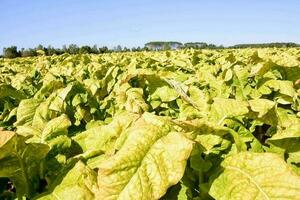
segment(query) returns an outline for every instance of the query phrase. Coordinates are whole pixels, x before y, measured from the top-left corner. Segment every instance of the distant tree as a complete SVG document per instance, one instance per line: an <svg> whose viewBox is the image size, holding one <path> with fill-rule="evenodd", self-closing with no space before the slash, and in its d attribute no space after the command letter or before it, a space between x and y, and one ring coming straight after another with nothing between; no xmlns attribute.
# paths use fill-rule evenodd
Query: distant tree
<svg viewBox="0 0 300 200"><path fill-rule="evenodd" d="M97 45L93 45L93 47L91 49L91 53L98 54L99 52Z"/></svg>
<svg viewBox="0 0 300 200"><path fill-rule="evenodd" d="M15 58L19 56L20 56L20 51L19 53L16 46L10 46L12 47L8 47L3 49L3 54L5 55L2 55L6 58Z"/></svg>
<svg viewBox="0 0 300 200"><path fill-rule="evenodd" d="M173 49L177 49L181 47L182 45L182 43L175 41L151 41L153 42L149 42L144 45L146 47L149 49L154 50L169 50L173 48Z"/></svg>
<svg viewBox="0 0 300 200"><path fill-rule="evenodd" d="M126 47L124 47L123 50L125 52L130 52L130 49Z"/></svg>
<svg viewBox="0 0 300 200"><path fill-rule="evenodd" d="M84 54L91 53L92 52L92 48L89 46L85 46L87 45L80 47L79 52L80 54Z"/></svg>
<svg viewBox="0 0 300 200"><path fill-rule="evenodd" d="M171 45L167 43L163 44L163 50L171 50Z"/></svg>
<svg viewBox="0 0 300 200"><path fill-rule="evenodd" d="M209 44L208 47L210 49L216 49L218 47L214 44Z"/></svg>
<svg viewBox="0 0 300 200"><path fill-rule="evenodd" d="M146 47L141 48L140 46L136 47L132 47L131 50L133 52L146 51L150 50Z"/></svg>
<svg viewBox="0 0 300 200"><path fill-rule="evenodd" d="M60 55L65 53L67 52L63 51L64 50L60 48L56 48L55 51L57 55Z"/></svg>
<svg viewBox="0 0 300 200"><path fill-rule="evenodd" d="M80 48L75 44L70 44L67 49L66 51L70 54L76 54L80 53Z"/></svg>
<svg viewBox="0 0 300 200"><path fill-rule="evenodd" d="M104 46L100 48L99 49L99 53L108 53L109 51L108 47Z"/></svg>
<svg viewBox="0 0 300 200"><path fill-rule="evenodd" d="M50 44L47 48L46 55L50 56L59 54L55 48L53 48Z"/></svg>
<svg viewBox="0 0 300 200"><path fill-rule="evenodd" d="M64 53L68 53L68 49L66 45L63 45L62 48L62 52Z"/></svg>
<svg viewBox="0 0 300 200"><path fill-rule="evenodd" d="M225 47L221 45L220 46L213 44L208 44L204 42L187 42L189 43L185 43L183 46L183 48L187 48L200 49L222 49Z"/></svg>
<svg viewBox="0 0 300 200"><path fill-rule="evenodd" d="M44 51L45 50L43 46L43 45L40 44L34 49L39 50L43 50Z"/></svg>
<svg viewBox="0 0 300 200"><path fill-rule="evenodd" d="M239 44L229 47L230 48L265 48L274 47L278 48L295 47L300 47L300 45L296 43L288 42L290 43L267 43L251 44Z"/></svg>
<svg viewBox="0 0 300 200"><path fill-rule="evenodd" d="M117 47L114 47L114 51L119 52L123 51L122 50L122 49L121 45L117 45Z"/></svg>
<svg viewBox="0 0 300 200"><path fill-rule="evenodd" d="M150 49L149 48L145 46L145 47L142 48L143 51L150 51Z"/></svg>
<svg viewBox="0 0 300 200"><path fill-rule="evenodd" d="M47 50L43 45L39 44L36 48L34 48L35 53L36 51L36 55L46 55L47 51Z"/></svg>
<svg viewBox="0 0 300 200"><path fill-rule="evenodd" d="M22 57L30 57L37 56L37 53L35 49L28 48L30 49L22 49L21 54Z"/></svg>
<svg viewBox="0 0 300 200"><path fill-rule="evenodd" d="M199 49L203 49L208 48L208 44L204 42L187 42L189 43L185 43L183 46L183 48L188 48Z"/></svg>

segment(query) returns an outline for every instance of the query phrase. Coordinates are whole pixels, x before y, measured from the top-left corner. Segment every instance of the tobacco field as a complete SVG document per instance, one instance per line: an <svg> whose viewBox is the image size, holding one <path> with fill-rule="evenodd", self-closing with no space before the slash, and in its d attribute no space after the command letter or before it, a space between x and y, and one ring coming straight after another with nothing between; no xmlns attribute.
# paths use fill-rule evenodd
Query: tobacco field
<svg viewBox="0 0 300 200"><path fill-rule="evenodd" d="M182 50L173 51L110 53L98 55L91 54L40 56L28 58L0 59L0 199L77 200L150 200L154 199L171 200L233 200L237 199L250 200L284 200L300 199L300 48L265 48L264 49Z"/></svg>

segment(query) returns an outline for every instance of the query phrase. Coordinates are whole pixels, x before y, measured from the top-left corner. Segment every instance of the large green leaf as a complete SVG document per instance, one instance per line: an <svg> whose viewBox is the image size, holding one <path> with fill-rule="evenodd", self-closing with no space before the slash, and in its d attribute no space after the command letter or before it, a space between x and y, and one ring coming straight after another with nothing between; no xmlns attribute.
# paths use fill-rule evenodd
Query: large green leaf
<svg viewBox="0 0 300 200"><path fill-rule="evenodd" d="M131 88L129 84L123 84L120 89L117 96L117 100L120 108L125 108L126 111L137 113L142 113L148 110L149 105L145 103L143 95L143 89L141 88Z"/></svg>
<svg viewBox="0 0 300 200"><path fill-rule="evenodd" d="M17 131L18 134L26 136L33 136L27 141L29 142L44 143L46 143L52 139L60 135L67 135L68 133L68 127L71 126L71 122L67 116L63 114L64 115L62 115L51 120L47 123L45 125L43 129L41 130L35 128L37 127L29 126L20 126Z"/></svg>
<svg viewBox="0 0 300 200"><path fill-rule="evenodd" d="M248 107L248 103L244 101L232 99L216 98L214 98L214 101L211 108L211 112L210 114L212 118L213 119L217 122L220 122L228 117L242 116L243 115L247 114L249 111Z"/></svg>
<svg viewBox="0 0 300 200"><path fill-rule="evenodd" d="M128 128L131 124L133 122L139 118L139 115L133 113L123 112L118 114L114 117L114 118L112 122L107 125L105 125L93 127L73 137L72 139L77 142L84 152L99 151L103 152L110 151L114 151L114 145L116 140L120 135L120 134Z"/></svg>
<svg viewBox="0 0 300 200"><path fill-rule="evenodd" d="M17 135L13 132L4 131L0 131L0 177L7 177L11 179L16 187L18 197L20 198L24 195L29 198L33 196L37 192L35 191L39 186L39 173L40 165L43 160L47 154L49 150L48 146L44 144L34 143L36 144L25 144L25 137Z"/></svg>
<svg viewBox="0 0 300 200"><path fill-rule="evenodd" d="M209 194L216 199L232 200L235 199L256 200L267 199L265 200L278 199L297 199L300 195L300 177L292 171L292 170L278 155L270 153L252 153L246 152L233 155L226 158L222 164L224 170L213 182Z"/></svg>
<svg viewBox="0 0 300 200"><path fill-rule="evenodd" d="M60 199L69 200L86 200L99 199L95 195L97 188L97 181L95 172L80 161L78 161L73 168L69 171L62 177L57 177L57 180L51 186L50 191L37 197L36 199L43 200L62 200Z"/></svg>
<svg viewBox="0 0 300 200"><path fill-rule="evenodd" d="M15 124L15 126L25 125L27 124L31 124L35 113L38 106L40 105L41 101L36 99L24 99L26 100L22 100L19 105L17 111L17 121Z"/></svg>
<svg viewBox="0 0 300 200"><path fill-rule="evenodd" d="M270 80L266 82L265 85L282 94L286 95L290 97L293 97L295 95L295 91L293 87L293 82L289 81L277 80Z"/></svg>
<svg viewBox="0 0 300 200"><path fill-rule="evenodd" d="M282 108L278 108L277 111L278 121L278 125L276 130L272 136L272 137L267 140L267 142L283 149L288 152L295 152L300 151L299 143L300 139L300 118L298 117L293 113L288 110L286 110Z"/></svg>
<svg viewBox="0 0 300 200"><path fill-rule="evenodd" d="M299 147L300 137L300 120L298 117L294 116L293 118L291 117L289 117L289 119L291 122L292 123L288 126L284 127L278 127L276 132L272 137L267 140L268 142L269 143L274 144L274 145L284 149L288 152L291 152L300 151L300 145Z"/></svg>
<svg viewBox="0 0 300 200"><path fill-rule="evenodd" d="M25 99L26 97L26 96L23 92L19 91L10 85L4 84L0 84L0 98L9 97L13 98L17 100Z"/></svg>
<svg viewBox="0 0 300 200"><path fill-rule="evenodd" d="M264 123L276 126L278 122L278 118L275 110L276 104L276 103L267 99L253 99L255 100L250 100L248 101L250 108L254 113L250 113L249 116L250 117L257 119L264 122Z"/></svg>
<svg viewBox="0 0 300 200"><path fill-rule="evenodd" d="M100 164L98 174L98 179L99 191L96 198L103 199L158 199L165 194L168 188L178 182L182 176L185 168L187 158L188 158L193 146L191 141L187 139L178 132L170 132L170 128L158 119L154 118L152 123L142 118L126 131L127 138L120 150L113 156ZM160 123L161 126L155 125Z"/></svg>

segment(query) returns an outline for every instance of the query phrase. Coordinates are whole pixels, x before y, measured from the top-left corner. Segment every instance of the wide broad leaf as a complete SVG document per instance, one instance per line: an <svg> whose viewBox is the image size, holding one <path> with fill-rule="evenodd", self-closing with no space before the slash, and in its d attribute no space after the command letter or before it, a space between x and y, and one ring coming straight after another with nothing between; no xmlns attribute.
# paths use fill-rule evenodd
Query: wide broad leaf
<svg viewBox="0 0 300 200"><path fill-rule="evenodd" d="M57 180L52 184L51 191L36 198L42 200L89 200L95 199L95 192L97 189L97 181L95 172L80 161L78 161L74 167L64 175L66 176L62 177L57 177Z"/></svg>
<svg viewBox="0 0 300 200"><path fill-rule="evenodd" d="M300 151L300 144L299 146L300 138L300 118L295 115L291 113L286 112L282 109L278 109L278 113L280 124L281 126L278 127L276 132L272 137L267 140L267 142L279 147L285 149L286 152L295 152Z"/></svg>
<svg viewBox="0 0 300 200"><path fill-rule="evenodd" d="M50 141L52 139L58 136L63 135L67 135L68 133L68 127L72 125L67 115L63 114L62 115L51 120L47 123L45 125L42 130L36 129L36 127L34 126L22 126L18 127L17 133L24 136L29 136L29 135L33 136L26 142L46 143Z"/></svg>
<svg viewBox="0 0 300 200"><path fill-rule="evenodd" d="M17 126L29 124L31 124L35 113L38 106L40 105L41 101L36 99L24 99L26 100L22 100L19 105L17 111L17 122L13 125Z"/></svg>
<svg viewBox="0 0 300 200"><path fill-rule="evenodd" d="M18 197L22 197L24 195L29 198L35 193L35 190L39 185L38 177L40 164L47 154L49 150L48 146L44 144L32 144L34 143L26 144L25 141L25 137L18 135L13 132L5 131L0 131L0 177L7 177L11 179L16 188Z"/></svg>
<svg viewBox="0 0 300 200"><path fill-rule="evenodd" d="M13 98L17 100L20 100L26 98L26 95L20 91L19 91L10 85L6 84L0 84L0 98L9 97Z"/></svg>
<svg viewBox="0 0 300 200"><path fill-rule="evenodd" d="M211 112L210 114L212 119L213 119L217 122L226 118L226 117L230 117L241 116L247 114L249 111L248 107L248 103L245 101L238 100L232 99L218 98L214 98L214 101L211 108Z"/></svg>
<svg viewBox="0 0 300 200"><path fill-rule="evenodd" d="M270 153L254 153L244 152L246 153L241 153L230 156L225 159L222 164L224 170L213 182L209 193L213 198L221 200L241 199L248 200L256 200L287 199L298 199L300 196L300 176L293 172L292 170L278 155Z"/></svg>
<svg viewBox="0 0 300 200"><path fill-rule="evenodd" d="M253 112L248 114L250 118L258 119L259 120L267 124L276 126L278 122L277 116L275 110L276 106L275 102L271 101L267 99L256 99L252 100L249 100L248 102L250 107Z"/></svg>
<svg viewBox="0 0 300 200"><path fill-rule="evenodd" d="M170 128L164 121L160 121L160 117L150 117L144 114L144 118L140 118L133 126L124 133L127 137L121 149L113 156L100 164L98 174L98 179L99 191L97 195L97 199L122 199L126 200L133 199L158 199L164 195L169 187L176 184L180 180L183 175L186 163L193 146L193 142L177 132L170 132Z"/></svg>

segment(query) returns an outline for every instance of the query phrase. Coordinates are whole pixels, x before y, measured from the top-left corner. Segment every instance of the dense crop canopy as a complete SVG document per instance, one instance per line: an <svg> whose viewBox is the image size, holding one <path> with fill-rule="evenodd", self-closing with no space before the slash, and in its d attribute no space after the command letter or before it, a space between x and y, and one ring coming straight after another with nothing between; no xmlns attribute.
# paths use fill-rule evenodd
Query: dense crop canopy
<svg viewBox="0 0 300 200"><path fill-rule="evenodd" d="M157 52L115 53L97 55L79 55L43 56L28 58L4 59L0 60L0 199L23 199L60 200L105 199L109 200L194 199L200 200L213 199L245 199L249 200L274 199L300 199L300 49L285 49L202 50L192 50Z"/></svg>

